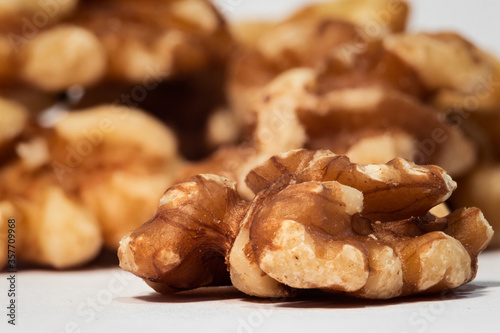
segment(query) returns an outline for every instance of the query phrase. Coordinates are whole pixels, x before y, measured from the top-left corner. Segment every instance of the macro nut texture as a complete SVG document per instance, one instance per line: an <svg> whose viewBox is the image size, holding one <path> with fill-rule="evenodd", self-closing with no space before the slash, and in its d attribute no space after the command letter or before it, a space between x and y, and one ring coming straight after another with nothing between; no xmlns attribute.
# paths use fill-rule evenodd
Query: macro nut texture
<svg viewBox="0 0 500 333"><path fill-rule="evenodd" d="M477 268L477 255L487 246L494 232L477 208L458 210L440 219L428 213L429 209L448 199L456 185L442 168L431 166L419 166L401 159L395 159L384 165L355 165L343 156L324 151L296 150L276 156L249 174L247 181L250 187L258 192L254 202L264 202L260 207L250 207L240 233L249 230L247 242L238 243L238 236L229 259L232 277L237 276L236 287L245 292L252 290L254 281L263 280L263 273L282 284L296 289L317 288L334 292L341 292L364 298L386 298L458 287L474 278ZM232 266L232 254L239 251L235 244L245 247L248 268L244 270L244 280L237 269L245 266L241 261ZM268 289L262 289L252 295L271 297L277 293L277 285L267 281Z"/></svg>
<svg viewBox="0 0 500 333"><path fill-rule="evenodd" d="M121 267L142 278L157 291L166 293L226 283L228 269L232 285L246 294L261 297L292 297L304 289L320 289L328 292L343 293L362 298L384 299L413 294L430 293L459 286L472 280L477 272L477 256L488 244L494 232L478 208L459 209L451 213L437 211L438 217L428 211L440 205L450 197L457 185L442 168L430 165L417 165L398 157L385 164L354 164L344 155L337 155L329 151L298 149L274 156L249 172L245 182L256 195L250 202L241 199L233 182L216 175L199 175L170 188L161 199L159 210L153 219L123 238L119 251Z"/></svg>
<svg viewBox="0 0 500 333"><path fill-rule="evenodd" d="M142 278L153 288L162 294L205 286L229 284L229 276L225 261L238 230L240 220L246 209L247 204L237 193L234 182L220 176L208 175L198 175L182 183L173 186L167 190L161 199L157 213L152 219L123 238L118 253L121 268Z"/></svg>

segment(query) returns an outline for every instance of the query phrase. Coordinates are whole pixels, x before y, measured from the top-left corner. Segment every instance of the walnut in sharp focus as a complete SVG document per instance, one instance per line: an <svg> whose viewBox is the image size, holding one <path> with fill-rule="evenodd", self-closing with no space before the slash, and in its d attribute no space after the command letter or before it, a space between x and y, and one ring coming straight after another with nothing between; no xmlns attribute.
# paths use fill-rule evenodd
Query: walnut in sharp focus
<svg viewBox="0 0 500 333"><path fill-rule="evenodd" d="M166 293L196 288L203 286L229 284L229 277L225 261L238 230L239 223L246 209L246 203L239 196L235 187L235 183L223 177L211 175L198 175L167 190L161 199L158 211L152 219L123 238L118 254L122 268L143 278L153 288L159 292Z"/></svg>
<svg viewBox="0 0 500 333"><path fill-rule="evenodd" d="M411 216L424 216L429 208L447 199L455 185L442 169L434 167L418 167L402 160L395 160L385 165L355 165L344 156L339 156L323 151L312 151L298 150L274 157L248 174L247 181L250 188L257 194L240 230L229 259L233 284L244 292L265 297L285 296L288 291L283 285L299 288L322 288L349 291L357 290L358 283L364 288L356 295L371 298L386 298L398 296L403 284L398 273L402 268L388 265L396 255L392 249L378 243L369 221L388 221ZM355 244L354 239L363 243L362 252L370 250L371 275L369 279L364 267L368 264L368 258L363 258L358 249L348 246L343 254L343 243ZM277 252L268 254L262 265L251 249L257 248L258 253L274 239L273 233L279 235L271 247ZM281 282L289 278L284 285L262 272L261 265L272 270L282 268L283 272L271 273ZM347 284L325 287L326 281L318 281L330 278ZM335 264L335 260L342 262L353 256L359 261L357 266L352 263ZM334 234L333 238L327 235L318 240L313 236L321 232ZM316 267L327 268L330 262L329 273L319 271ZM321 245L330 249L329 263L326 249L320 250ZM282 217L266 217L269 211ZM297 267L297 272L286 271L287 267ZM356 239L357 232L368 239ZM279 233L281 222L286 232ZM318 258L314 258L315 248L320 253ZM351 271L343 269L346 265L355 269ZM293 260L286 264L287 254ZM387 283L382 287L387 279L394 284ZM337 241L337 252L333 250ZM297 212L290 209L297 207Z"/></svg>
<svg viewBox="0 0 500 333"><path fill-rule="evenodd" d="M201 267L194 264L207 257L205 242L220 244L214 252L218 255L226 254L233 285L247 294L263 297L293 296L300 289L320 289L331 292L340 292L363 298L389 298L418 293L429 293L459 286L472 280L477 272L477 256L489 243L494 232L477 208L461 209L439 218L429 213L430 209L442 203L450 196L456 185L443 169L436 166L418 166L402 159L395 159L386 164L354 164L345 156L325 151L296 150L273 157L249 173L246 183L257 194L249 206L239 199L233 184L230 190L226 184L208 192L206 187L221 177L203 175L197 176L168 190L155 217L123 239L119 251L121 267L143 278L158 291L166 293L209 285L215 280L204 277L217 266L208 264ZM214 233L219 228L227 229L218 235L219 242L213 239ZM197 241L201 251L195 251ZM226 199L228 191L233 199ZM214 220L219 226L214 230ZM178 270L182 275L173 275Z"/></svg>
<svg viewBox="0 0 500 333"><path fill-rule="evenodd" d="M448 198L455 185L442 169L430 166L417 166L398 158L385 165L355 165L344 157L322 151L313 152L300 150L276 156L250 173L247 180L249 186L258 192L254 203L262 199L263 204L254 210L250 209L230 255L231 274L237 287L247 293L255 288L255 284L267 279L268 288L260 288L259 293L250 293L259 296L274 296L284 285L296 288L320 288L328 291L347 292L359 297L372 298L388 298L414 293L436 291L443 288L452 288L467 282L475 276L477 254L485 248L492 236L492 230L477 209L459 210L439 220L426 214L428 209ZM246 240L236 246L242 233ZM279 288L269 280L280 281ZM241 256L241 244L247 256ZM263 278L262 271L269 275Z"/></svg>

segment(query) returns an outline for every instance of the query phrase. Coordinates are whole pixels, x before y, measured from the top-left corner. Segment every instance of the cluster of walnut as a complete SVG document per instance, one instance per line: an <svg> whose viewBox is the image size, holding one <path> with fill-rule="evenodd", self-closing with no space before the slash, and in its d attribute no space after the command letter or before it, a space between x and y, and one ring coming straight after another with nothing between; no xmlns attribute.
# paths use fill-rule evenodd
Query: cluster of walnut
<svg viewBox="0 0 500 333"><path fill-rule="evenodd" d="M275 154L293 149L328 149L338 154L346 154L355 163L384 163L395 157L401 157L419 164L437 164L458 180L458 192L449 200L453 207L479 206L493 226L500 225L500 211L497 202L500 185L500 62L456 33L410 33L404 31L409 7L404 1L374 0L341 0L310 5L280 22L257 22L243 23L233 27L234 36L241 46L231 60L228 82L229 117L233 122L233 127L239 127L245 138L244 143L226 146L204 161L195 163L181 170L176 180L181 181L199 173L215 173L238 181L238 190L247 200L254 195L243 181L248 171ZM500 236L494 239L492 245L500 246ZM218 126L220 132L229 126Z"/></svg>
<svg viewBox="0 0 500 333"><path fill-rule="evenodd" d="M18 219L18 257L22 261L62 268L86 264L105 246L116 251L120 238L152 217L163 191L176 182L179 188L206 185L236 187L217 208L224 225L205 230L195 226L213 215L190 217L192 207L177 217L189 225L189 233L168 232L179 236L178 242L199 246L190 239L209 237L210 243L200 246L211 254L182 266L214 260L210 268L195 277L190 269L179 268L168 276L176 281L169 287L153 276L145 276L161 290L180 289L193 278L203 285L227 279L225 261L221 261L238 233L252 234L249 221L239 230L249 204L239 198L261 202L255 180L244 182L271 156L296 149L328 149L361 164L385 163L397 156L420 165L436 164L459 181L459 189L449 202L456 207L479 206L493 225L500 224L500 211L496 199L500 190L500 62L455 33L418 34L405 32L409 6L403 1L381 0L342 0L309 5L281 22L254 22L229 25L209 0L77 0L55 1L18 0L0 3L0 249L8 218ZM373 233L357 236L380 239L397 255L404 273L404 251L384 236L387 228L397 228L398 237L423 236L431 226L445 232L462 228L458 221L472 220L470 235L482 232L479 214L475 209L451 214L446 221L424 215L437 201L427 205L414 216L375 217L363 209L370 202L365 191L349 182L341 183L363 193L342 216L364 217L353 225L369 226ZM266 276L262 283L289 292L295 283L268 271L257 257L256 263L233 272L233 284L243 283L245 273ZM157 252L171 268L184 254L164 250ZM461 283L473 277L475 258L483 245L470 249L465 245L473 267ZM344 202L336 185L321 184L335 202ZM321 191L315 184L295 178L288 181L307 184L301 191ZM255 244L250 257L266 255L267 246ZM298 223L284 226L311 241ZM232 179L236 185L214 176L186 180L198 174L214 174ZM371 247L363 244L364 262L370 258ZM176 192L170 189L164 199L177 201ZM361 247L351 242L354 257ZM326 257L339 252L322 251ZM500 245L498 235L491 244ZM399 293L409 293L407 285ZM220 234L229 240L221 243ZM331 182L317 178L314 182Z"/></svg>
<svg viewBox="0 0 500 333"><path fill-rule="evenodd" d="M208 0L148 0L144 1L120 0L79 0L56 1L17 0L0 3L0 249L5 249L7 220L12 218L17 220L16 254L19 261L59 268L65 268L83 265L94 259L103 246L115 252L123 235L137 227L155 213L158 200L172 181L181 160L181 148L187 156L199 154L205 122L213 108L222 98L222 77L232 41L224 20ZM0 270L8 257L4 254L0 259Z"/></svg>
<svg viewBox="0 0 500 333"><path fill-rule="evenodd" d="M429 293L459 286L472 280L477 272L477 256L488 244L494 232L478 208L459 209L444 216L435 216L429 211L449 198L457 185L444 170L436 166L420 166L399 158L384 164L354 164L344 155L337 155L325 150L312 151L302 149L276 155L251 171L246 178L247 185L256 194L251 202L241 199L234 182L226 178L210 174L198 175L167 190L162 198L156 215L149 221L123 238L118 253L121 267L142 278L158 292L167 293L207 286L231 283L246 294L262 297L290 297L305 289L318 289L349 294L361 298L384 299L419 293Z"/></svg>
<svg viewBox="0 0 500 333"><path fill-rule="evenodd" d="M223 61L227 52L229 35L220 16L209 2L202 0L170 0L164 1L148 0L139 2L131 0L71 0L51 2L32 0L20 0L3 3L0 7L0 81L9 80L36 87L48 92L58 92L74 85L91 86L100 81L111 80L141 83L155 70L164 78L180 73L193 72L216 62Z"/></svg>
<svg viewBox="0 0 500 333"><path fill-rule="evenodd" d="M84 88L86 93L69 107L76 109L84 109L103 104L118 104L145 109L172 127L178 137L181 150L189 158L198 158L208 151L208 144L204 144L205 124L212 110L224 101L223 88L226 62L233 45L231 36L224 20L209 0L147 0L138 2L133 0L77 0L55 1L21 0L0 4L0 96L20 102L36 113L56 103L59 96L72 87Z"/></svg>

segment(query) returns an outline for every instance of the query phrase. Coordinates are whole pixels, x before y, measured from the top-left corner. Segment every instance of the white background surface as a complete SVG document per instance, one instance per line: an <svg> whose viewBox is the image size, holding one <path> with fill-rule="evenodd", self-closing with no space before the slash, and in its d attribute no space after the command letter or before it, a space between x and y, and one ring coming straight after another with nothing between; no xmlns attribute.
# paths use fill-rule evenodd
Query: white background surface
<svg viewBox="0 0 500 333"><path fill-rule="evenodd" d="M406 333L443 332L489 332L498 331L500 309L500 251L482 253L480 260L479 272L475 281L450 293L431 297L398 299L387 302L372 302L331 295L308 295L292 301L261 300L244 296L232 288L211 288L167 297L156 294L139 279L116 268L92 268L78 271L58 272L43 270L29 270L18 273L17 326L13 328L7 324L6 308L7 274L0 274L0 332L128 332L132 331L151 332L285 332L391 332ZM410 30L425 30L452 29L462 33L482 47L500 54L500 41L497 36L500 31L500 1L488 0L476 1L422 0L412 1L413 9L410 24ZM305 1L293 0L221 0L231 20L258 18L278 18L288 13Z"/></svg>
<svg viewBox="0 0 500 333"><path fill-rule="evenodd" d="M474 281L451 292L433 296L404 298L387 301L367 301L330 294L311 294L290 300L264 300L245 296L232 287L206 288L170 296L158 295L141 280L117 268L92 269L70 272L58 272L38 270L25 271L18 274L18 324L14 330L6 324L6 316L1 314L0 332L136 332L187 332L216 333L224 332L245 333L335 332L408 333L440 332L461 333L498 331L498 318L500 311L500 250L481 254L478 275ZM0 292L7 290L6 274L0 274Z"/></svg>

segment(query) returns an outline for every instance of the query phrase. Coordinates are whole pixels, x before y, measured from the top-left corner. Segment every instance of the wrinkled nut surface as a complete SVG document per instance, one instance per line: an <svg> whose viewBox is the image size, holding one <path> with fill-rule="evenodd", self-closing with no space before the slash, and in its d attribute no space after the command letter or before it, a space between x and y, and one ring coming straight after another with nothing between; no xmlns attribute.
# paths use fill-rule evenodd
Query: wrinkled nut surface
<svg viewBox="0 0 500 333"><path fill-rule="evenodd" d="M224 285L230 283L225 261L238 230L239 223L247 205L239 196L235 187L235 183L223 177L211 175L198 175L183 183L175 185L164 193L157 214L149 221L123 238L118 253L121 267L141 277L158 292L165 293L212 285Z"/></svg>
<svg viewBox="0 0 500 333"><path fill-rule="evenodd" d="M478 208L461 209L440 218L430 214L428 210L441 204L451 195L457 184L438 166L419 166L402 159L395 159L385 164L354 164L345 156L325 151L312 151L300 149L274 156L248 174L247 185L257 194L249 204L239 198L232 181L230 189L220 176L198 175L183 183L174 186L165 193L156 216L122 240L119 252L121 267L143 278L156 290L165 293L215 284L213 269L224 271L224 256L229 267L231 282L238 289L250 295L262 297L288 297L297 294L300 289L320 289L331 292L347 293L356 297L382 299L418 293L429 293L459 286L472 280L477 272L477 256L488 244L494 233ZM199 266L200 257L210 258L207 248L217 254L219 266L211 263ZM213 229L213 221L217 221L218 228ZM223 227L225 232L213 233Z"/></svg>
<svg viewBox="0 0 500 333"><path fill-rule="evenodd" d="M477 208L459 210L445 217L437 219L425 213L448 197L456 186L441 168L430 166L418 166L397 158L385 165L353 165L345 157L322 151L315 152L298 150L275 157L251 173L246 181L257 191L267 184L257 195L255 201L263 200L263 204L257 209L250 208L229 259L234 285L241 290L256 296L273 297L280 292L283 296L284 285L295 288L320 288L328 291L345 292L364 298L386 298L456 287L471 280L477 269L477 255L486 247L492 236L493 231ZM400 201L406 197L414 199L410 204ZM243 250L247 256L237 255ZM268 281L263 289L262 280Z"/></svg>

